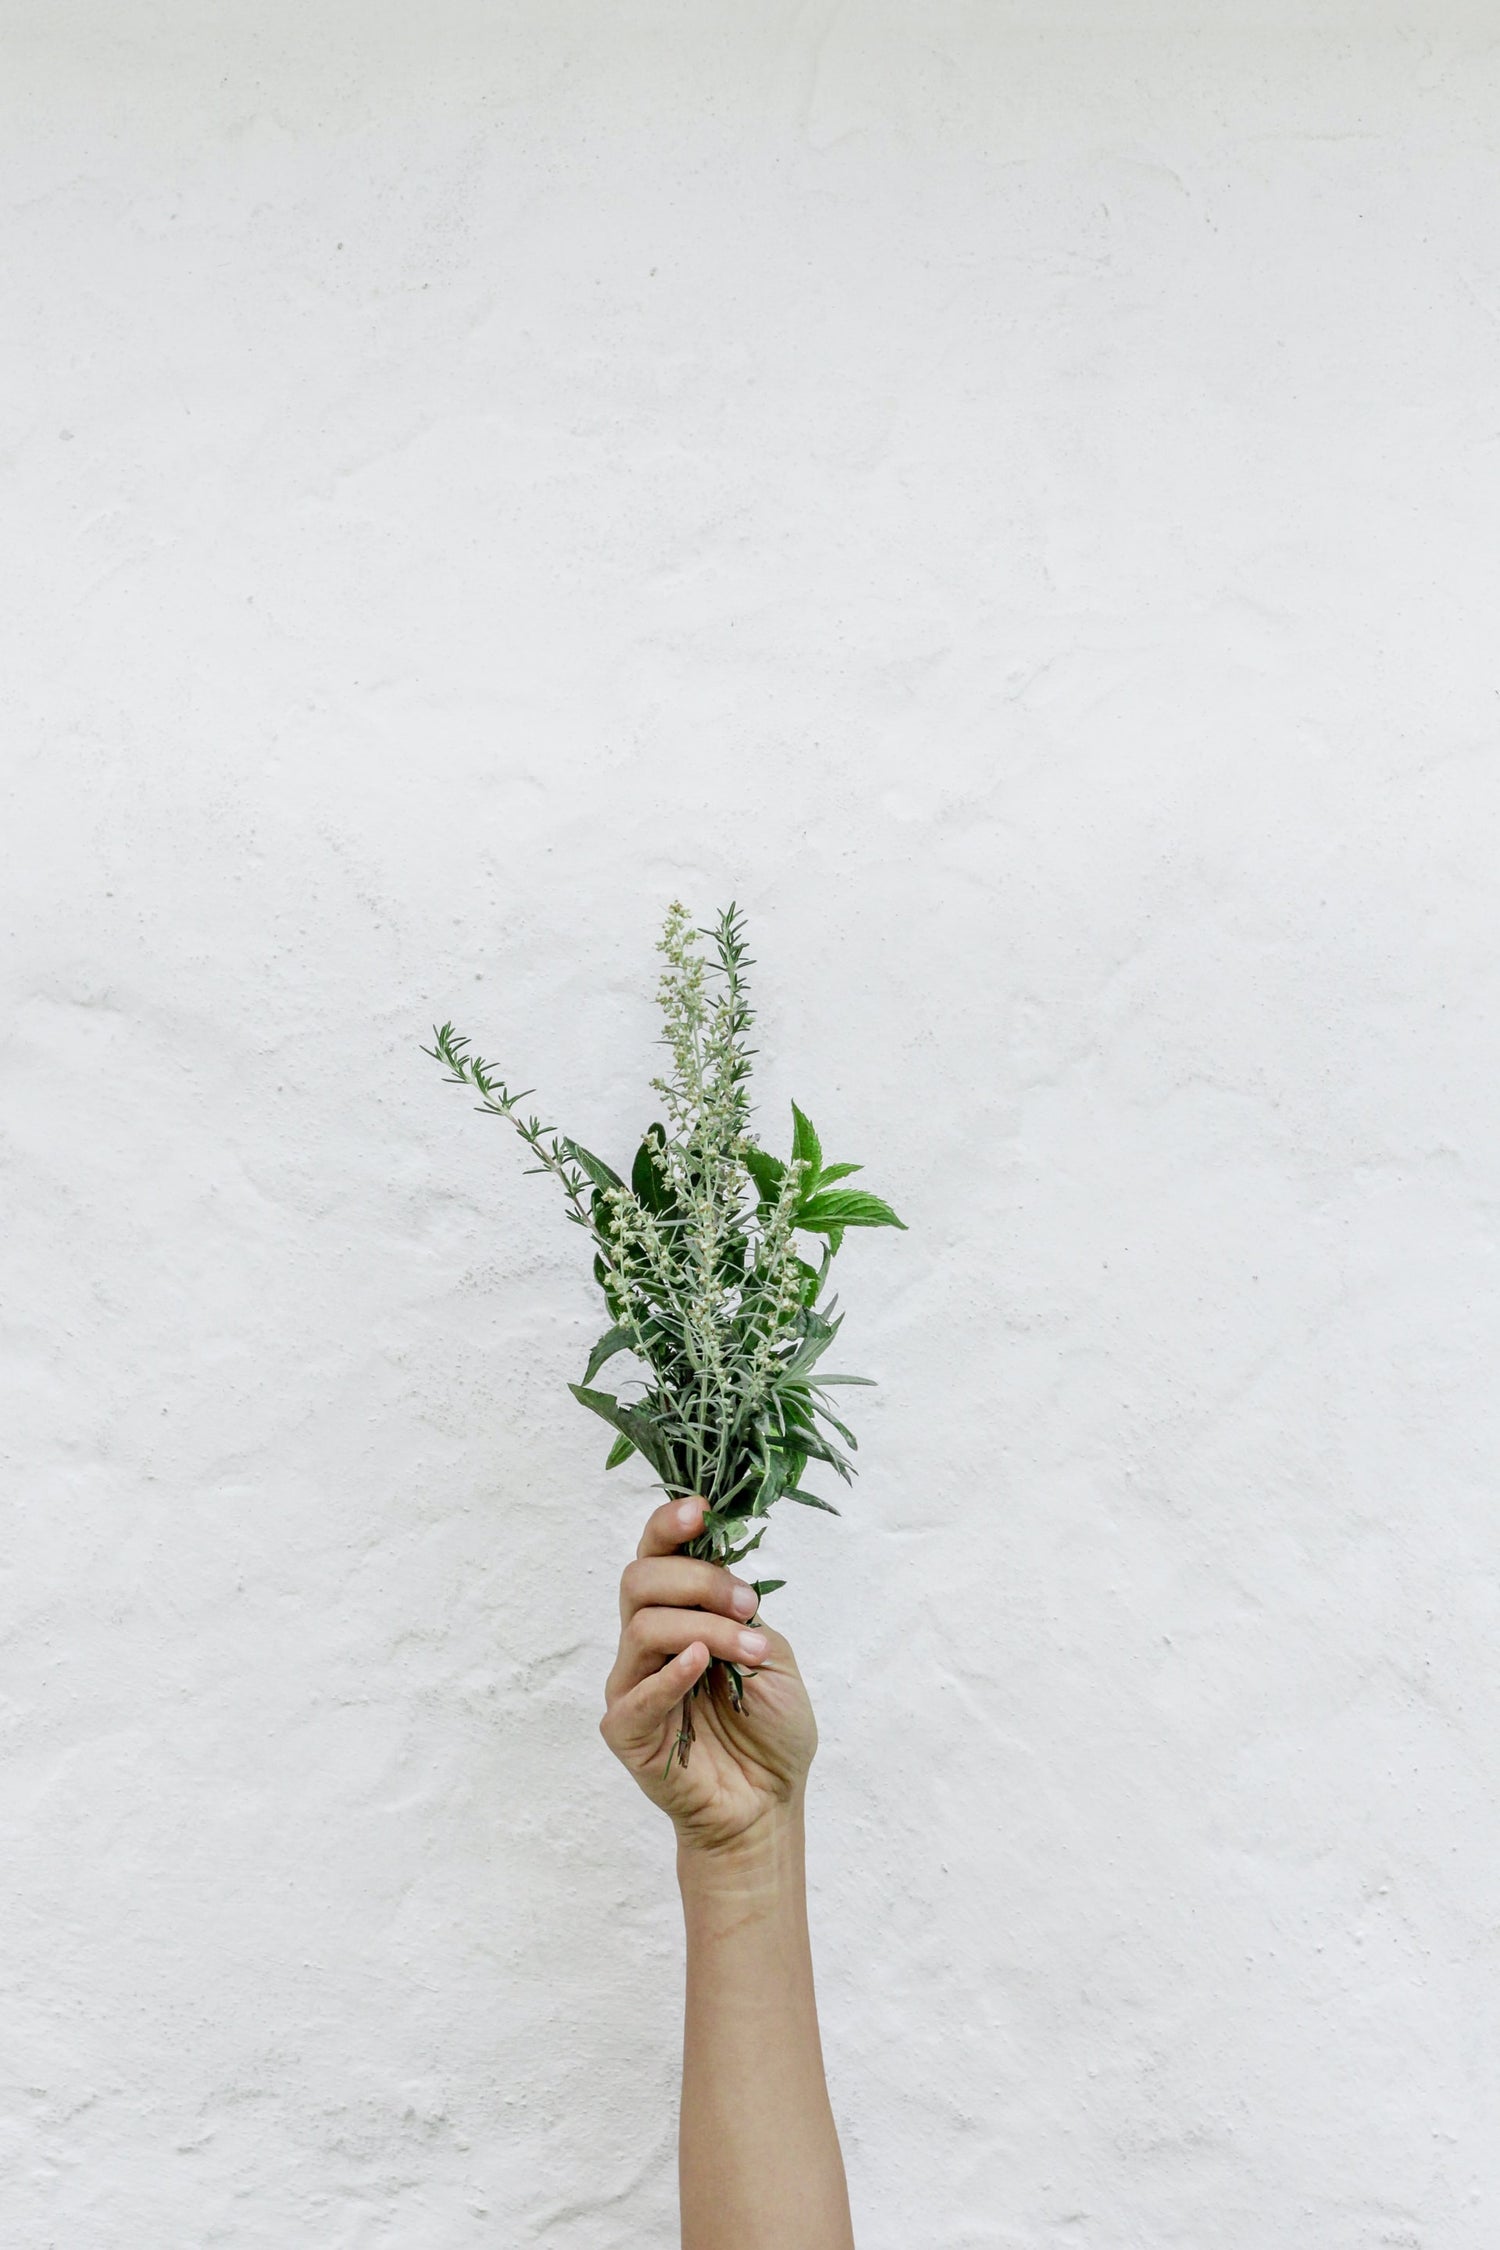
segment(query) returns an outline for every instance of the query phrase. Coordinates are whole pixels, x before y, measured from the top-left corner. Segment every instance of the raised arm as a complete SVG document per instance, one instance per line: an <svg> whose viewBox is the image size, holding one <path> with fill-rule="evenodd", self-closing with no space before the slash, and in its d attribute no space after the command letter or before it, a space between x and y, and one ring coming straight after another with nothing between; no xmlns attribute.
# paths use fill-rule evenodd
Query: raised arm
<svg viewBox="0 0 1500 2250"><path fill-rule="evenodd" d="M787 1640L763 1625L751 1630L755 1592L725 1570L677 1552L701 1527L702 1502L658 1507L621 1582L619 1652L606 1687L605 1740L645 1791L674 1820L687 1946L687 1996L679 2144L683 2250L854 2250L844 2170L824 2077L806 1912L803 1811L806 1777L818 1740L811 1707ZM721 1675L692 1701L693 1737L685 1763L676 1749L682 1704L714 1656L745 1670L743 1711L735 1711Z"/></svg>

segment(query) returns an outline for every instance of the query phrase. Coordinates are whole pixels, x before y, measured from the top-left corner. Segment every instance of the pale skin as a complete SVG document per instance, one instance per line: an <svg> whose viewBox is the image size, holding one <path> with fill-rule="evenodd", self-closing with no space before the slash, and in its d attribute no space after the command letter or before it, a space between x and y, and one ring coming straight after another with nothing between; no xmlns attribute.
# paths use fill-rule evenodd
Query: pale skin
<svg viewBox="0 0 1500 2250"><path fill-rule="evenodd" d="M729 1571L677 1552L702 1526L703 1502L696 1500L656 1508L620 1584L621 1638L606 1688L603 1739L674 1825L687 1943L686 2011L679 2153L683 2250L854 2250L843 2163L825 2083L806 1914L803 1807L818 1732L789 1642L758 1619L755 1589ZM685 1766L673 1753L683 1699L717 1656L744 1672L744 1711L735 1711L722 1671L692 1702L695 1737Z"/></svg>

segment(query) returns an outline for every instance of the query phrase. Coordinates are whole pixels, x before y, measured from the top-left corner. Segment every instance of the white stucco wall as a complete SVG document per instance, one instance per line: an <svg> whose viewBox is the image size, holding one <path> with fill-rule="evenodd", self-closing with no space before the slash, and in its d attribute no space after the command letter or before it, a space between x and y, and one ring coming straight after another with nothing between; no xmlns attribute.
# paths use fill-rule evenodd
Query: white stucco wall
<svg viewBox="0 0 1500 2250"><path fill-rule="evenodd" d="M595 1735L619 1570L646 1498L565 1393L598 1323L577 1240L506 1134L443 1085L418 1045L450 1013L586 1142L619 1153L651 1114L653 938L668 897L748 907L770 1132L793 1094L912 1224L846 1248L847 1365L882 1379L859 1418L866 1469L843 1523L796 1513L769 1549L823 1725L811 1847L825 2038L864 2250L1492 2250L1500 2236L1500 1589L1496 1540L1500 467L1500 60L1492 11L1019 11L1003 5L531 5L28 0L7 10L4 133L5 1452L0 2240L18 2250L616 2250L671 2241L680 1962L668 1838Z"/></svg>

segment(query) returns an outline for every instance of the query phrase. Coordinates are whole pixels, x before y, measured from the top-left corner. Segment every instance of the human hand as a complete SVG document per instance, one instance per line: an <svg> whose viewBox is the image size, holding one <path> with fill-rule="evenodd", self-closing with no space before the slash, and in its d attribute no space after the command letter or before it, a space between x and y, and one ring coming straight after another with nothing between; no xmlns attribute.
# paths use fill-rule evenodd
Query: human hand
<svg viewBox="0 0 1500 2250"><path fill-rule="evenodd" d="M621 1635L616 1660L608 1678L601 1735L648 1796L672 1817L682 1850L712 1854L732 1851L800 1807L806 1775L818 1742L813 1713L788 1641L763 1624L748 1628L758 1603L753 1588L720 1566L678 1552L701 1528L705 1503L695 1499L661 1505L649 1517L635 1559L623 1572L620 1591ZM683 1702L716 1657L734 1663L743 1675L743 1709L736 1709L721 1669L691 1702L693 1738L686 1762L675 1753Z"/></svg>

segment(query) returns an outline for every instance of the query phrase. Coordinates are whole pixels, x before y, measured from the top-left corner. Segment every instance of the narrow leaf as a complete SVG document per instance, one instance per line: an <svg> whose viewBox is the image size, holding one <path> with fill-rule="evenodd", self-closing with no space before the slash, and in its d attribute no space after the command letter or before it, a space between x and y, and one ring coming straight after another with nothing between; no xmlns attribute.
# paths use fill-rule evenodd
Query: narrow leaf
<svg viewBox="0 0 1500 2250"><path fill-rule="evenodd" d="M836 1430L852 1450L858 1450L857 1440L853 1434L829 1408L819 1403L815 1409L831 1427Z"/></svg>
<svg viewBox="0 0 1500 2250"><path fill-rule="evenodd" d="M802 1504L838 1515L842 1512L829 1501L800 1488L794 1488L787 1491L783 1497Z"/></svg>
<svg viewBox="0 0 1500 2250"><path fill-rule="evenodd" d="M799 1425L794 1432L796 1448L810 1458L820 1460L833 1467L844 1481L850 1481L851 1469L841 1453L815 1429Z"/></svg>
<svg viewBox="0 0 1500 2250"><path fill-rule="evenodd" d="M863 1165L843 1163L824 1168L816 1181L810 1184L819 1189L825 1188L835 1181L853 1174L863 1169Z"/></svg>
<svg viewBox="0 0 1500 2250"><path fill-rule="evenodd" d="M796 1377L807 1374L834 1338L842 1318L830 1321L809 1309L804 1316L806 1324L802 1338L793 1352L782 1364L784 1373Z"/></svg>
<svg viewBox="0 0 1500 2250"><path fill-rule="evenodd" d="M757 1595L762 1598L768 1594L781 1589L787 1582L782 1579L770 1579L751 1582Z"/></svg>
<svg viewBox="0 0 1500 2250"><path fill-rule="evenodd" d="M605 1465L606 1471L611 1470L620 1465L636 1451L633 1441L622 1434L616 1438L610 1449Z"/></svg>

